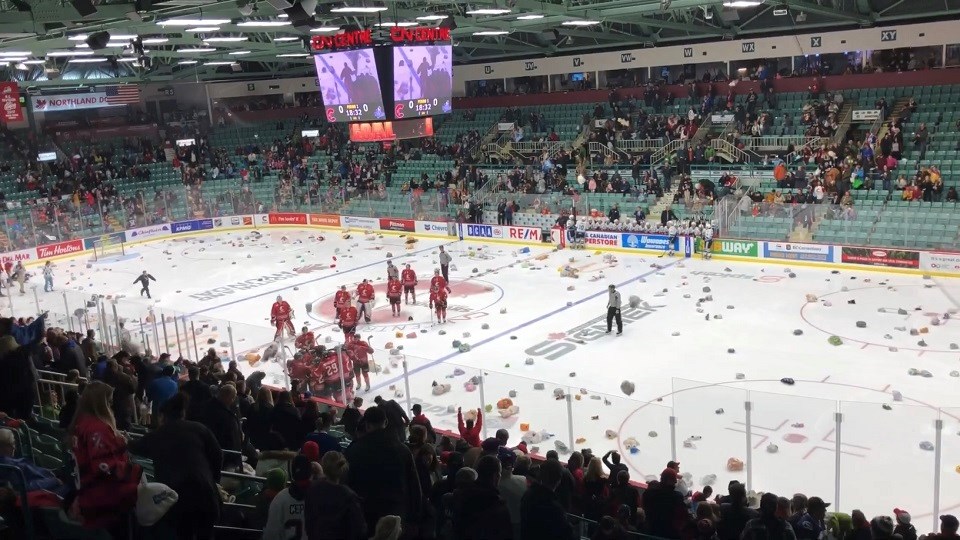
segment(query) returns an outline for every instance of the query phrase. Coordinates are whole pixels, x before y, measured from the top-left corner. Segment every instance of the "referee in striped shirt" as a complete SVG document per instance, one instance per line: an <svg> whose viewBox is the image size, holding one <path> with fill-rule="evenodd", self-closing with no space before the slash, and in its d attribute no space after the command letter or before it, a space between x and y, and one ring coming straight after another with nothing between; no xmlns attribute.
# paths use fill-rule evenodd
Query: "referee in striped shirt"
<svg viewBox="0 0 960 540"><path fill-rule="evenodd" d="M612 329L612 323L614 319L616 319L617 327L617 335L622 335L622 326L623 328L621 313L621 295L616 289L615 285L612 284L608 286L608 292L607 315L606 319L607 325L607 329L606 333L610 333Z"/></svg>

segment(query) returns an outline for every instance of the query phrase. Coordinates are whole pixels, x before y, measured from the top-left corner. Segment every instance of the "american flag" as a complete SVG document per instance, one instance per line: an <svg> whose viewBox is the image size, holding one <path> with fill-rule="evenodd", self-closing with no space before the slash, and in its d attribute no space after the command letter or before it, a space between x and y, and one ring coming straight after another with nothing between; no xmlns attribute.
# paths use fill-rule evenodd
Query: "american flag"
<svg viewBox="0 0 960 540"><path fill-rule="evenodd" d="M140 89L133 85L123 85L121 86L106 86L106 99L108 104L113 105L135 104L140 102Z"/></svg>

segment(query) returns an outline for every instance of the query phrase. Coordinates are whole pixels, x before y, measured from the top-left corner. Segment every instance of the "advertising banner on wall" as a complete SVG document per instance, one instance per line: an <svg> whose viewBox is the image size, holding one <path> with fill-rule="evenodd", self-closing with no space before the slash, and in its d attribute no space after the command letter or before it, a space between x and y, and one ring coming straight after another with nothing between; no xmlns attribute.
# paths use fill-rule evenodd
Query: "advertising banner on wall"
<svg viewBox="0 0 960 540"><path fill-rule="evenodd" d="M102 244L110 244L121 243L126 240L125 231L120 231L84 239L84 249L93 249L96 243L99 242Z"/></svg>
<svg viewBox="0 0 960 540"><path fill-rule="evenodd" d="M130 242L161 237L171 234L171 227L169 223L165 223L152 226L133 229L126 231L127 238Z"/></svg>
<svg viewBox="0 0 960 540"><path fill-rule="evenodd" d="M379 228L379 219L370 217L341 216L341 224L343 227L375 230Z"/></svg>
<svg viewBox="0 0 960 540"><path fill-rule="evenodd" d="M451 223L444 222L424 221L415 221L415 232L424 234L445 235L451 234L450 229Z"/></svg>
<svg viewBox="0 0 960 540"><path fill-rule="evenodd" d="M10 252L0 253L0 263L6 264L8 262L15 263L19 261L29 261L37 258L37 249L26 249Z"/></svg>
<svg viewBox="0 0 960 540"><path fill-rule="evenodd" d="M107 92L89 92L91 93L73 94L60 94L36 96L31 98L31 104L34 112L51 112L76 110L109 107L117 105L112 98L108 97Z"/></svg>
<svg viewBox="0 0 960 540"><path fill-rule="evenodd" d="M622 233L614 232L588 231L586 233L585 244L592 247L621 247L621 237Z"/></svg>
<svg viewBox="0 0 960 540"><path fill-rule="evenodd" d="M833 246L818 244L790 243L784 242L763 242L763 257L768 258L804 261L833 262Z"/></svg>
<svg viewBox="0 0 960 540"><path fill-rule="evenodd" d="M508 226L504 226L503 237L507 239L536 242L542 242L542 231L540 228L530 227Z"/></svg>
<svg viewBox="0 0 960 540"><path fill-rule="evenodd" d="M202 230L209 230L214 228L213 219L202 219L200 220L192 220L172 223L171 228L171 232L174 234L199 231Z"/></svg>
<svg viewBox="0 0 960 540"><path fill-rule="evenodd" d="M254 222L254 217L250 215L244 216L232 216L213 219L213 224L215 229L224 228L230 228L252 226Z"/></svg>
<svg viewBox="0 0 960 540"><path fill-rule="evenodd" d="M83 240L78 239L49 245L39 246L36 248L37 258L42 259L60 256L84 251L84 244Z"/></svg>
<svg viewBox="0 0 960 540"><path fill-rule="evenodd" d="M620 246L624 248L637 249L641 249L667 251L669 246L669 237L665 235L652 235L642 234L620 233L621 239ZM677 249L678 246L674 245L673 248Z"/></svg>
<svg viewBox="0 0 960 540"><path fill-rule="evenodd" d="M960 253L940 252L932 251L934 252L920 252L920 268L924 270L929 270L939 272L956 273L960 273Z"/></svg>
<svg viewBox="0 0 960 540"><path fill-rule="evenodd" d="M386 218L379 218L379 227L381 230L385 230L407 232L415 232L415 221L408 219Z"/></svg>
<svg viewBox="0 0 960 540"><path fill-rule="evenodd" d="M341 227L341 219L339 215L335 214L309 214L308 219L309 225L333 227Z"/></svg>
<svg viewBox="0 0 960 540"><path fill-rule="evenodd" d="M714 241L712 252L719 254L755 258L759 256L758 241L732 240L727 240L719 239Z"/></svg>
<svg viewBox="0 0 960 540"><path fill-rule="evenodd" d="M24 120L23 112L20 103L20 95L17 82L2 82L0 85L0 124L6 124L20 122Z"/></svg>
<svg viewBox="0 0 960 540"><path fill-rule="evenodd" d="M268 213L269 224L274 225L307 225L307 215L303 213Z"/></svg>
<svg viewBox="0 0 960 540"><path fill-rule="evenodd" d="M841 262L845 263L872 266L878 266L900 268L920 268L920 252L912 250L842 246L841 251Z"/></svg>

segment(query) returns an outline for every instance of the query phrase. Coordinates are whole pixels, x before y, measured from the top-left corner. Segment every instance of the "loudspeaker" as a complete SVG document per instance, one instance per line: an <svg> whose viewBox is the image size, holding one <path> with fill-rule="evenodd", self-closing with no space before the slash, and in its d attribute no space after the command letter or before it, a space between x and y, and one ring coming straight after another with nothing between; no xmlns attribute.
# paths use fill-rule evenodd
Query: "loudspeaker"
<svg viewBox="0 0 960 540"><path fill-rule="evenodd" d="M312 21L317 5L317 0L303 0L282 11L287 14L292 25L296 27L303 26Z"/></svg>
<svg viewBox="0 0 960 540"><path fill-rule="evenodd" d="M90 34L84 42L92 49L95 50L104 49L107 45L110 39L110 34L106 31L98 31Z"/></svg>
<svg viewBox="0 0 960 540"><path fill-rule="evenodd" d="M445 19L441 20L438 26L441 28L448 28L452 31L457 29L458 25L454 15L450 15Z"/></svg>
<svg viewBox="0 0 960 540"><path fill-rule="evenodd" d="M91 15L97 13L97 8L93 5L92 0L70 0L70 4L77 10L81 17L86 17Z"/></svg>

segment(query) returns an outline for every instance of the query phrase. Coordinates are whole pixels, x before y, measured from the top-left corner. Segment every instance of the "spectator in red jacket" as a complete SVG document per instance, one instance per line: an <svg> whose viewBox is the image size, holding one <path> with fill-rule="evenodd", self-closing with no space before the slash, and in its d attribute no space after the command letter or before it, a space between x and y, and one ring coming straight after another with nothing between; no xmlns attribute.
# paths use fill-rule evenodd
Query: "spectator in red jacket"
<svg viewBox="0 0 960 540"><path fill-rule="evenodd" d="M142 468L129 460L126 440L117 430L111 406L114 389L101 381L91 381L80 396L73 422L68 430L79 478L77 500L84 527L107 529L115 540L127 539L127 519L136 502Z"/></svg>
<svg viewBox="0 0 960 540"><path fill-rule="evenodd" d="M426 441L432 444L436 443L436 434L429 419L423 413L421 404L413 404L412 410L414 416L410 422L411 427L415 425L420 425L424 427L427 433L427 437Z"/></svg>
<svg viewBox="0 0 960 540"><path fill-rule="evenodd" d="M461 409L458 407L458 428L461 438L472 447L479 447L481 444L480 436L482 425L482 410L478 408L477 413L476 423L472 420L464 421Z"/></svg>

